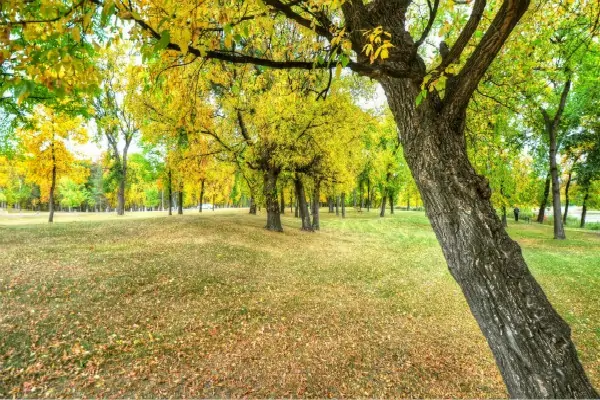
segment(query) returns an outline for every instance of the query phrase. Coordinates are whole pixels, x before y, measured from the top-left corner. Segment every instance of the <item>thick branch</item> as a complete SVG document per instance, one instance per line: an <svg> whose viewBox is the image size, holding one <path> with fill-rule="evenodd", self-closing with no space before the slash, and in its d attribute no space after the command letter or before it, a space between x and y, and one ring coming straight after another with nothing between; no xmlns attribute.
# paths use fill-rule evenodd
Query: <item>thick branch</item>
<svg viewBox="0 0 600 400"><path fill-rule="evenodd" d="M448 66L458 60L478 26L486 6L486 0L476 0L471 14L467 23L462 30L457 40L450 50L447 56L443 57L442 61L436 70L440 72L444 71Z"/></svg>
<svg viewBox="0 0 600 400"><path fill-rule="evenodd" d="M500 50L517 23L528 8L530 0L504 0L503 4L485 34L483 38L458 75L455 82L449 90L445 100L444 113L447 114L458 115L465 110L472 94L477 87L480 81Z"/></svg>
<svg viewBox="0 0 600 400"><path fill-rule="evenodd" d="M437 13L439 5L439 0L434 0L433 7L429 0L427 2L429 9L429 19L427 24L423 32L420 37L415 44L415 49L417 49L423 44L430 32L433 26Z"/></svg>
<svg viewBox="0 0 600 400"><path fill-rule="evenodd" d="M288 4L285 4L278 0L264 0L265 4L275 10L283 14L289 19L294 21L300 25L305 27L311 30L314 30L317 34L330 40L333 38L333 34L327 29L329 28L323 26L314 24L311 20L305 18L300 15L292 10L292 6Z"/></svg>

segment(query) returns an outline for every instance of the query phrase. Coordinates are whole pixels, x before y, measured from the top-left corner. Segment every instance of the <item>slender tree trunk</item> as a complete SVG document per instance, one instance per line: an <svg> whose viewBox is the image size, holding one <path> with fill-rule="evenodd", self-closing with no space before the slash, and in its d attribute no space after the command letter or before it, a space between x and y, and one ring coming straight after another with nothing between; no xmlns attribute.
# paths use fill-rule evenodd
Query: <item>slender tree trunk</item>
<svg viewBox="0 0 600 400"><path fill-rule="evenodd" d="M199 199L199 210L200 214L202 212L205 187L205 181L203 178L201 181L201 185Z"/></svg>
<svg viewBox="0 0 600 400"><path fill-rule="evenodd" d="M118 201L117 206L117 215L124 215L125 209L125 191L126 185L127 165L125 159L123 159L120 168L121 169L120 173L118 189L117 196Z"/></svg>
<svg viewBox="0 0 600 400"><path fill-rule="evenodd" d="M587 210L587 201L589 197L589 185L587 185L585 189L585 193L583 201L581 217L580 224L580 228L584 228L585 226L585 222Z"/></svg>
<svg viewBox="0 0 600 400"><path fill-rule="evenodd" d="M257 207L254 195L252 194L251 193L250 199L249 214L256 215L257 213Z"/></svg>
<svg viewBox="0 0 600 400"><path fill-rule="evenodd" d="M356 208L357 204L356 197L356 189L357 188L353 189L353 208Z"/></svg>
<svg viewBox="0 0 600 400"><path fill-rule="evenodd" d="M295 218L299 218L299 210L298 201L298 197L296 197L294 210L294 214Z"/></svg>
<svg viewBox="0 0 600 400"><path fill-rule="evenodd" d="M569 205L569 190L572 178L572 171L570 171L568 175L568 178L566 183L565 192L565 210L563 216L563 225L566 225Z"/></svg>
<svg viewBox="0 0 600 400"><path fill-rule="evenodd" d="M285 214L285 204L284 191L284 187L282 186L280 193L280 202L281 200L280 208L280 212L281 214Z"/></svg>
<svg viewBox="0 0 600 400"><path fill-rule="evenodd" d="M371 184L369 178L367 181L367 202L366 207L367 205L367 211L370 212L371 204Z"/></svg>
<svg viewBox="0 0 600 400"><path fill-rule="evenodd" d="M382 196L381 208L380 212L380 216L382 219L385 215L386 205L386 201L387 197L384 189L384 192Z"/></svg>
<svg viewBox="0 0 600 400"><path fill-rule="evenodd" d="M311 223L310 218L306 196L303 183L299 176L295 176L294 183L298 205L296 210L299 215L301 219L302 225L301 230L306 231L313 231Z"/></svg>
<svg viewBox="0 0 600 400"><path fill-rule="evenodd" d="M290 213L293 213L294 211L294 206L295 202L294 195L294 190L295 190L292 186L290 189ZM297 215L294 216L297 217Z"/></svg>
<svg viewBox="0 0 600 400"><path fill-rule="evenodd" d="M394 212L394 199L393 194L390 190L389 196L390 208L390 212L393 216Z"/></svg>
<svg viewBox="0 0 600 400"><path fill-rule="evenodd" d="M503 205L502 208L502 223L503 227L507 227L508 226L507 219L507 210L505 205Z"/></svg>
<svg viewBox="0 0 600 400"><path fill-rule="evenodd" d="M277 181L279 170L275 168L271 168L264 172L264 194L266 202L267 216L267 222L265 227L267 230L281 232L283 231L280 216L279 204L277 192Z"/></svg>
<svg viewBox="0 0 600 400"><path fill-rule="evenodd" d="M345 209L346 201L346 195L344 191L341 195L341 202L342 214L342 218L345 218L346 216L346 207Z"/></svg>
<svg viewBox="0 0 600 400"><path fill-rule="evenodd" d="M540 204L539 212L538 213L537 222L541 224L544 222L545 216L545 210L547 206L548 199L550 190L550 175L547 175L545 182L544 190L542 200Z"/></svg>
<svg viewBox="0 0 600 400"><path fill-rule="evenodd" d="M554 239L566 239L561 213L560 190L560 185L558 173L558 167L556 159L557 151L557 143L556 132L553 128L548 131L550 138L550 151L549 151L552 188L553 214Z"/></svg>
<svg viewBox="0 0 600 400"><path fill-rule="evenodd" d="M181 215L183 214L183 191L181 188L178 192L178 214Z"/></svg>
<svg viewBox="0 0 600 400"><path fill-rule="evenodd" d="M312 226L313 230L318 231L320 230L320 202L319 204L320 196L320 184L321 182L319 178L315 178L314 183L314 187L313 198L314 196L313 205L313 215Z"/></svg>
<svg viewBox="0 0 600 400"><path fill-rule="evenodd" d="M511 397L520 398L570 398L574 397L593 398L598 396L586 376L571 339L570 328L554 309L527 267L518 244L508 236L491 203L491 191L485 178L477 174L468 159L464 134L466 111L441 115L435 101L427 99L417 108L414 100L420 91L419 83L391 78L382 78L381 82L399 129L405 157L419 190L430 222L441 246L450 271L460 287L474 316L490 347Z"/></svg>
<svg viewBox="0 0 600 400"><path fill-rule="evenodd" d="M168 215L172 215L172 172L170 168L169 167L168 174L168 205L169 203Z"/></svg>
<svg viewBox="0 0 600 400"><path fill-rule="evenodd" d="M336 196L335 201L335 210L336 216L339 216L339 209L340 197L338 196Z"/></svg>
<svg viewBox="0 0 600 400"><path fill-rule="evenodd" d="M56 182L57 169L56 164L56 158L55 153L54 140L52 140L51 147L52 164L51 185L49 195L49 217L48 222L53 224L54 212L54 208L55 206L54 201Z"/></svg>

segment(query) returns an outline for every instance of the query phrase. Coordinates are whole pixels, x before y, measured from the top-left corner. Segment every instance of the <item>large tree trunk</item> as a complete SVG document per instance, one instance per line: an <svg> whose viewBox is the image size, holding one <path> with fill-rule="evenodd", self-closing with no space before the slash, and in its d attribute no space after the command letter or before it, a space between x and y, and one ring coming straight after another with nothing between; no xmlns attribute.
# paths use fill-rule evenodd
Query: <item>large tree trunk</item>
<svg viewBox="0 0 600 400"><path fill-rule="evenodd" d="M566 225L568 211L569 205L569 190L572 178L572 171L570 171L568 175L568 178L566 183L565 192L565 210L563 216L563 225Z"/></svg>
<svg viewBox="0 0 600 400"><path fill-rule="evenodd" d="M589 197L589 184L585 189L585 193L582 206L582 210L580 224L580 228L584 228L585 226L585 222L587 210L587 201Z"/></svg>
<svg viewBox="0 0 600 400"><path fill-rule="evenodd" d="M558 167L556 159L557 151L557 144L556 131L552 129L548 131L550 138L550 149L549 153L550 163L550 167L552 186L553 216L554 239L566 239L561 213L560 190L560 185L558 173Z"/></svg>
<svg viewBox="0 0 600 400"><path fill-rule="evenodd" d="M201 181L201 185L199 199L199 211L201 214L202 210L203 201L204 195L205 185L205 181L203 178Z"/></svg>
<svg viewBox="0 0 600 400"><path fill-rule="evenodd" d="M264 194L266 202L267 216L267 222L265 227L267 230L281 232L283 231L280 216L279 204L277 190L277 181L279 170L275 168L271 168L264 172Z"/></svg>
<svg viewBox="0 0 600 400"><path fill-rule="evenodd" d="M547 205L550 189L550 175L547 175L545 182L544 190L537 218L537 222L541 224L544 222L545 216L545 210Z"/></svg>
<svg viewBox="0 0 600 400"><path fill-rule="evenodd" d="M345 218L346 216L346 196L345 192L344 191L341 195L341 202L342 214L342 218Z"/></svg>
<svg viewBox="0 0 600 400"><path fill-rule="evenodd" d="M440 114L434 100L426 99L417 109L414 100L420 91L419 83L385 77L381 82L398 126L406 160L419 190L430 222L441 246L451 274L459 285L476 320L492 351L511 398L568 398L577 397L590 398L598 396L586 376L571 339L570 328L554 309L527 267L518 244L508 236L490 202L491 192L487 180L476 173L468 159L464 134L466 113Z"/></svg>
<svg viewBox="0 0 600 400"><path fill-rule="evenodd" d="M320 230L320 185L321 181L318 177L314 179L313 203L313 213L312 226L313 230L318 231Z"/></svg>
<svg viewBox="0 0 600 400"><path fill-rule="evenodd" d="M49 195L49 217L48 222L53 224L54 212L54 205L55 207L54 200L55 194L57 169L56 164L56 160L54 142L52 140L51 147L52 164L51 185Z"/></svg>
<svg viewBox="0 0 600 400"><path fill-rule="evenodd" d="M294 184L296 192L296 196L298 200L298 205L297 210L301 219L302 223L302 231L313 231L311 223L310 218L306 196L304 188L302 181L299 176L296 176L294 180Z"/></svg>

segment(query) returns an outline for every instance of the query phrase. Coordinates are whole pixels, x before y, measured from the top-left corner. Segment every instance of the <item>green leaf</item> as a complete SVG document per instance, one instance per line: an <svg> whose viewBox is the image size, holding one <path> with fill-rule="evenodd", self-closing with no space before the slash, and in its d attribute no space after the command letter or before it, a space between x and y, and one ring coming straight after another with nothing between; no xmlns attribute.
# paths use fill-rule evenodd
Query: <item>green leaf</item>
<svg viewBox="0 0 600 400"><path fill-rule="evenodd" d="M415 102L417 107L421 104L422 101L426 98L427 94L427 89L423 90L422 90L417 97Z"/></svg>
<svg viewBox="0 0 600 400"><path fill-rule="evenodd" d="M166 49L170 42L170 32L167 30L165 30L161 32L161 37L157 42L154 47L154 51L156 52Z"/></svg>

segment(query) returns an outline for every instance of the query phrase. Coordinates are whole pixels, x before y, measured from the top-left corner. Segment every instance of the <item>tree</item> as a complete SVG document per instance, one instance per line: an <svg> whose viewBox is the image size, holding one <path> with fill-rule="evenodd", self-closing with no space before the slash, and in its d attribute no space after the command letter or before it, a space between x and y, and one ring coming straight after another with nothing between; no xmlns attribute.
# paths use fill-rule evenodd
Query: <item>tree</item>
<svg viewBox="0 0 600 400"><path fill-rule="evenodd" d="M83 126L83 120L79 117L74 118L63 114L57 114L51 109L38 105L34 119L31 122L32 127L28 129L19 129L18 134L27 152L28 174L29 179L41 187L42 201L48 201L49 207L49 223L53 222L55 206L55 194L57 182L62 176L79 172L80 180L86 179L74 166L74 158L67 146L67 142L71 140L78 143L85 143L87 139L87 132Z"/></svg>
<svg viewBox="0 0 600 400"><path fill-rule="evenodd" d="M112 178L118 182L117 205L117 215L124 215L126 199L125 194L127 181L128 163L128 152L131 144L138 131L138 127L128 104L134 97L140 83L137 79L138 75L136 68L128 64L122 53L125 49L117 45L114 50L105 52L100 65L103 76L102 88L94 100L95 116L99 136L103 136L107 142L111 159ZM127 75L122 74L123 69L129 71Z"/></svg>

